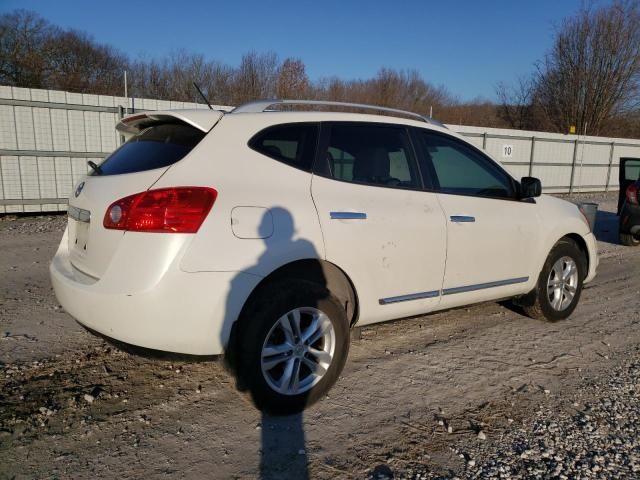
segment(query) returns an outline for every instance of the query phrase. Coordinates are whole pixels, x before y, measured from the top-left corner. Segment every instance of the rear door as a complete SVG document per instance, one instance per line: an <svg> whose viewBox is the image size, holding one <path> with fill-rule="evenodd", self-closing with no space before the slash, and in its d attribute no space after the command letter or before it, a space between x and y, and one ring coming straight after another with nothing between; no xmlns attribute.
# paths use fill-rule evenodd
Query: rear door
<svg viewBox="0 0 640 480"><path fill-rule="evenodd" d="M94 278L100 278L106 269L113 255L116 251L125 233L120 230L104 229L103 219L108 207L114 202L124 197L148 190L164 173L170 166L183 158L207 135L203 130L175 118L151 119L146 123L137 115L137 128L129 126L132 137L103 161L97 170L91 172L75 187L69 202L68 240L71 264L79 271Z"/></svg>
<svg viewBox="0 0 640 480"><path fill-rule="evenodd" d="M354 283L359 297L360 325L425 312L438 306L445 262L446 232L443 214L434 193L422 191L422 183L407 128L386 124L329 122L322 124L319 155L312 181L312 194L318 213L324 239L327 260L344 269Z"/></svg>
<svg viewBox="0 0 640 480"><path fill-rule="evenodd" d="M619 216L625 199L625 193L628 187L636 181L640 180L640 159L634 158L620 158L619 179L619 184L620 188L619 192L618 209L618 214Z"/></svg>

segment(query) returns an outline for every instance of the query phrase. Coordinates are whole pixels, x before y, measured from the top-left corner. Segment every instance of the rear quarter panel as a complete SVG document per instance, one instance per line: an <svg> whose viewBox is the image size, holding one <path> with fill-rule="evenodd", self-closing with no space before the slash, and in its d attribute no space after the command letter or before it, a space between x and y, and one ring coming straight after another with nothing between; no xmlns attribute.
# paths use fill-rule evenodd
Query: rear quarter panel
<svg viewBox="0 0 640 480"><path fill-rule="evenodd" d="M218 196L210 213L191 243L181 262L181 268L188 272L221 271L238 271L265 276L283 264L300 259L324 257L322 235L310 191L311 174L267 157L249 148L246 144L254 134L274 123L267 114L239 114L225 116L204 139L202 147L197 152L171 167L154 187L158 188L181 185L209 186L217 190ZM231 222L235 223L235 233Z"/></svg>

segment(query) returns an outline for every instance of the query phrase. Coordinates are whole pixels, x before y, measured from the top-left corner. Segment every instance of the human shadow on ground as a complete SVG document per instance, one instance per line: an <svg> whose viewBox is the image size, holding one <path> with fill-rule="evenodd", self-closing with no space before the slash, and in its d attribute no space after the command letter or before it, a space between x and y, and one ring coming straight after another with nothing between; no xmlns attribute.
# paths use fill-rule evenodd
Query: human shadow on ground
<svg viewBox="0 0 640 480"><path fill-rule="evenodd" d="M296 316L290 313L298 307L319 307L306 301L297 300L295 292L285 291L284 284L295 290L295 284L287 277L288 283L279 283L277 277L268 284L259 283L237 317L225 355L226 365L235 377L237 389L249 393L256 407L260 408L265 396L264 390L273 387L293 390L297 384L293 381L297 375L300 385L304 385L305 375L311 372L295 347L287 348L306 333L310 321L303 312ZM262 411L261 416L260 475L262 479L292 478L306 480L309 476L303 414L284 415L273 415ZM263 242L263 249L256 263L232 280L227 303L227 312L233 312L238 299L238 291L242 297L246 291L246 272L252 272L261 276L269 274L280 258L317 258L317 253L312 243L302 238L294 239L296 233L293 219L289 211L279 206L265 211L262 217L254 239L243 240L247 242ZM326 287L326 280L320 267L311 263L305 267L306 276L310 275L322 287ZM308 391L300 393L306 401ZM227 318L227 322L233 323L236 318ZM260 354L251 354L257 350L261 350Z"/></svg>

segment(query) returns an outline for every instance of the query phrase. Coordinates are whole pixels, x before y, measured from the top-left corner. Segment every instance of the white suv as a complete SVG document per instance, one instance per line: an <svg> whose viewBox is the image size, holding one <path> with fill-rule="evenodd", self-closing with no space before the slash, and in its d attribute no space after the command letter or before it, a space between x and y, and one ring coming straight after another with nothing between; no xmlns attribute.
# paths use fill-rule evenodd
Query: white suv
<svg viewBox="0 0 640 480"><path fill-rule="evenodd" d="M149 112L125 117L117 129L130 139L82 180L69 201L69 225L50 267L54 289L62 306L86 327L111 338L152 349L198 355L225 354L236 371L240 386L250 391L257 406L270 411L298 411L319 398L337 380L347 358L350 328L489 300L515 298L529 314L551 320L565 319L576 307L583 284L594 278L598 261L595 238L577 205L541 194L540 181L526 176L520 183L483 152L436 122L413 113L344 103L331 107L373 108L388 115L319 111L293 111L287 104L317 104L310 101L258 101L228 112L195 110Z"/></svg>

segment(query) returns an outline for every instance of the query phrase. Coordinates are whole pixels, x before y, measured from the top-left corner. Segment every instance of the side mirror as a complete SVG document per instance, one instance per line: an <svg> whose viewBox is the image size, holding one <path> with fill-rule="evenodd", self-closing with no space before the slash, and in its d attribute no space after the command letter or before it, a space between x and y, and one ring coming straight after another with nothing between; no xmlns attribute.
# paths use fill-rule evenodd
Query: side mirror
<svg viewBox="0 0 640 480"><path fill-rule="evenodd" d="M528 198L539 197L542 192L542 187L541 182L538 178L532 177L522 177L520 184L520 198L524 199Z"/></svg>

